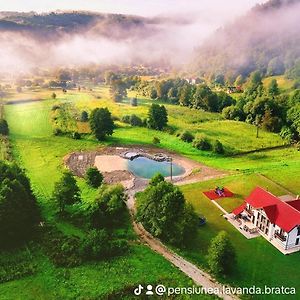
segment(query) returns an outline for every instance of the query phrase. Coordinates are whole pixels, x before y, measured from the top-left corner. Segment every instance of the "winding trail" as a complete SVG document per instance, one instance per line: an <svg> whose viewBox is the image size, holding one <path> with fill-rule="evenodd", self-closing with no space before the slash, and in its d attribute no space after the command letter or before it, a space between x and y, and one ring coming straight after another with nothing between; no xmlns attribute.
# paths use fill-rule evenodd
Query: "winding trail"
<svg viewBox="0 0 300 300"><path fill-rule="evenodd" d="M227 294L221 292L225 290L228 291L230 287L226 285L219 283L214 279L206 272L200 269L195 265L175 253L162 243L161 241L154 237L147 231L145 229L141 223L137 223L134 219L135 211L136 213L135 204L135 194L140 191L144 190L147 185L147 180L138 179L136 178L133 186L127 190L128 196L127 206L130 212L132 219L133 226L134 230L139 237L141 241L154 251L162 256L171 263L178 268L190 278L197 284L210 291L214 291L214 295L226 300L235 300L239 299L236 295L232 294Z"/></svg>

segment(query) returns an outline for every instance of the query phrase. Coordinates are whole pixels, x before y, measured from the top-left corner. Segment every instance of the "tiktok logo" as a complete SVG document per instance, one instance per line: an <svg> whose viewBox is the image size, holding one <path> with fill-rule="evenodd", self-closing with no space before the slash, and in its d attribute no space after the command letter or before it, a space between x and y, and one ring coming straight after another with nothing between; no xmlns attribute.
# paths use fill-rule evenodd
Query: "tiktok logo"
<svg viewBox="0 0 300 300"><path fill-rule="evenodd" d="M141 295L141 294L143 290L144 289L142 285L139 285L138 287L134 289L134 294L137 296Z"/></svg>

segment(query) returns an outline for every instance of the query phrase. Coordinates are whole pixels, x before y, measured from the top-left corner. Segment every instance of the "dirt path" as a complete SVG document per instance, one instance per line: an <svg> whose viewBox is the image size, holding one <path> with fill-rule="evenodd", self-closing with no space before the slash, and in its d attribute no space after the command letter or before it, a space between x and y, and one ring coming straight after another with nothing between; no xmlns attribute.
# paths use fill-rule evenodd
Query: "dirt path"
<svg viewBox="0 0 300 300"><path fill-rule="evenodd" d="M140 191L144 190L147 185L147 181L140 179L136 179L132 188L128 190L128 197L127 206L129 210L132 217L133 226L134 230L139 237L142 242L144 243L154 251L162 256L178 268L190 278L197 284L207 289L211 289L215 291L220 291L221 294L214 294L219 297L226 300L235 300L240 298L232 294L222 294L222 291L227 287L221 284L216 281L206 272L200 269L195 265L191 263L182 257L176 254L167 247L159 240L152 236L141 224L134 221L135 209L135 194ZM182 180L179 184L183 184Z"/></svg>

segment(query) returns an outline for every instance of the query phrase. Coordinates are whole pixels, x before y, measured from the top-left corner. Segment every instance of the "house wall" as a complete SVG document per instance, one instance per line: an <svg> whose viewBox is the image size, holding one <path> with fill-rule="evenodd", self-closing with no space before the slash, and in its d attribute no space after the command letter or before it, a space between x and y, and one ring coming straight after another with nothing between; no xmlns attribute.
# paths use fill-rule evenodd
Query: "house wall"
<svg viewBox="0 0 300 300"><path fill-rule="evenodd" d="M287 237L286 238L286 241L281 241L278 237L277 239L274 235L276 231L280 232L281 228L277 225L271 223L265 213L264 210L260 209L253 209L254 215L255 217L254 221L254 225L258 228L260 233L268 240L273 240L284 249L287 247L287 242L292 243L295 245L295 240L294 242L290 241L290 236L288 239L288 233L284 232L283 231L283 236ZM261 216L264 216L265 220L261 221ZM269 228L268 229L268 230L265 229Z"/></svg>
<svg viewBox="0 0 300 300"><path fill-rule="evenodd" d="M288 237L287 244L287 248L299 247L300 245L300 235L298 235L298 230L296 226L292 231L289 232ZM299 242L297 246L296 243L296 242L299 237Z"/></svg>

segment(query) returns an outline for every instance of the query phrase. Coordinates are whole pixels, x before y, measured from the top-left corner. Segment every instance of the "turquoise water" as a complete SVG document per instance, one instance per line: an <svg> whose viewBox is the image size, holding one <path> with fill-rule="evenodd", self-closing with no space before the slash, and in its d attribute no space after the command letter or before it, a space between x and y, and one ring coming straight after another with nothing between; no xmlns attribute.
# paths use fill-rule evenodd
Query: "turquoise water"
<svg viewBox="0 0 300 300"><path fill-rule="evenodd" d="M133 160L132 161L128 160L127 166L128 170L132 172L135 176L150 179L148 178L152 178L155 174L159 173L166 177L170 176L171 169L170 166L170 162L158 162L144 157L140 157ZM173 163L172 166L172 172L173 176L176 176L184 174L185 170L184 168L178 165Z"/></svg>

